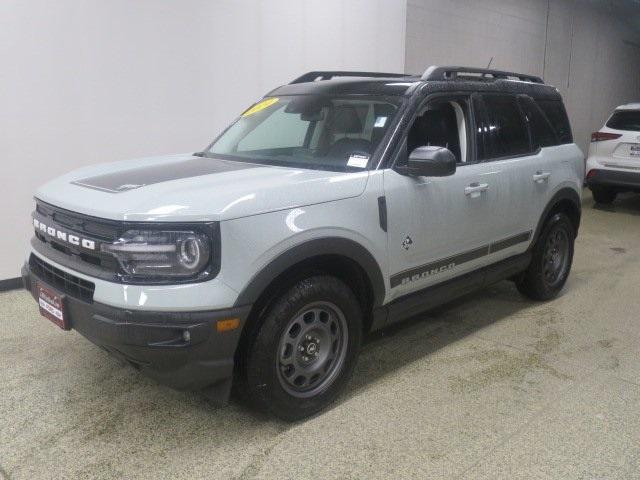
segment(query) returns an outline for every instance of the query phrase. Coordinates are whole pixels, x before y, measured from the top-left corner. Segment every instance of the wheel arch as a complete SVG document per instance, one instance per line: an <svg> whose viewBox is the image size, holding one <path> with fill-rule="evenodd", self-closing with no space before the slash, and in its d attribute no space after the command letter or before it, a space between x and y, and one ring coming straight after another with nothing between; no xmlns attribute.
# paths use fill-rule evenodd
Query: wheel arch
<svg viewBox="0 0 640 480"><path fill-rule="evenodd" d="M573 225L576 235L579 229L581 220L581 198L574 188L568 187L564 187L554 194L552 198L548 203L543 212L537 225L531 245L534 246L538 238L547 219L552 215L559 212L566 213Z"/></svg>
<svg viewBox="0 0 640 480"><path fill-rule="evenodd" d="M253 305L250 316L250 321L246 323L251 324L251 317L257 317L268 305L270 299L278 295L284 289L289 287L302 276L312 273L321 273L334 275L347 283L354 291L363 307L363 315L367 316L373 308L381 305L385 295L385 284L381 268L373 255L362 245L352 240L339 237L325 237L304 242L284 252L272 260L255 275L241 292L235 302L235 306Z"/></svg>

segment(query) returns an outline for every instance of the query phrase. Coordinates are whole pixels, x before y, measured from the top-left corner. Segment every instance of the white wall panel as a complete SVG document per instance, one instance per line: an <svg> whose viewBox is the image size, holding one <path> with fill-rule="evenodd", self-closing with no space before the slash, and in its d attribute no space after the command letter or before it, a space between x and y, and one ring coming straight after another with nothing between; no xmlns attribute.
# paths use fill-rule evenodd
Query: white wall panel
<svg viewBox="0 0 640 480"><path fill-rule="evenodd" d="M609 10L607 2L601 2L604 8L598 8L595 3L587 0L409 0L407 10L406 70L417 74L432 64L450 65L455 64L484 67L493 56L492 67L544 76L546 82L559 88L564 97L573 128L576 141L586 154L590 133L600 127L615 106L630 101L640 101L640 48L624 42L629 41L638 44L637 34L629 30L622 21Z"/></svg>
<svg viewBox="0 0 640 480"><path fill-rule="evenodd" d="M48 179L82 165L141 156L199 150L240 111L269 90L311 69L354 69L404 71L406 4L405 0L181 0L81 0L0 0L0 158L2 162L2 187L0 191L0 280L17 276L30 233L29 220L34 188Z"/></svg>

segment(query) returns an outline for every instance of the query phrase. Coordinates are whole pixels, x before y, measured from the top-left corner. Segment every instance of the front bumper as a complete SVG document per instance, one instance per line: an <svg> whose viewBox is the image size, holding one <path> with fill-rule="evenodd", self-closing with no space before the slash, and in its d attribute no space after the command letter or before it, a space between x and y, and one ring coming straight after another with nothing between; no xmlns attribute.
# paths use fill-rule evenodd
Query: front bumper
<svg viewBox="0 0 640 480"><path fill-rule="evenodd" d="M222 310L190 312L143 311L118 308L80 298L51 283L43 274L37 274L29 264L25 264L22 270L22 279L25 287L37 301L36 281L55 289L64 296L64 307L72 329L76 330L89 340L132 365L159 382L178 389L205 389L211 398L224 402L228 398L234 366L234 358L241 332L251 307L247 306ZM241 321L236 329L220 332L216 329L218 320L237 318Z"/></svg>
<svg viewBox="0 0 640 480"><path fill-rule="evenodd" d="M640 172L634 172L617 170L595 169L591 169L586 180L587 185L591 188L594 187L601 187L616 188L620 190L640 190Z"/></svg>

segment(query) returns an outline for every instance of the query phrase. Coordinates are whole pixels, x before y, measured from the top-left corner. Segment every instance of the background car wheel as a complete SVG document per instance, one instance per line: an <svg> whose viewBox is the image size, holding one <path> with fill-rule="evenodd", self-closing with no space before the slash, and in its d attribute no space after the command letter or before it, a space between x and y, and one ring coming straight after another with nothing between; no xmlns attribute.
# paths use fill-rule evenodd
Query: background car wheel
<svg viewBox="0 0 640 480"><path fill-rule="evenodd" d="M517 289L524 295L535 300L548 300L554 298L562 289L567 279L571 268L574 250L575 230L569 218L563 213L556 213L547 220L533 248L533 255L530 265L524 273L516 282Z"/></svg>
<svg viewBox="0 0 640 480"><path fill-rule="evenodd" d="M617 195L616 191L608 188L599 187L595 189L595 187L591 189L593 196L595 202L601 204L611 204L615 199Z"/></svg>
<svg viewBox="0 0 640 480"><path fill-rule="evenodd" d="M313 276L300 281L278 298L263 315L246 345L244 355L246 397L259 409L289 421L301 419L317 413L335 400L351 376L358 355L362 337L362 314L359 303L351 289L339 279L328 276Z"/></svg>

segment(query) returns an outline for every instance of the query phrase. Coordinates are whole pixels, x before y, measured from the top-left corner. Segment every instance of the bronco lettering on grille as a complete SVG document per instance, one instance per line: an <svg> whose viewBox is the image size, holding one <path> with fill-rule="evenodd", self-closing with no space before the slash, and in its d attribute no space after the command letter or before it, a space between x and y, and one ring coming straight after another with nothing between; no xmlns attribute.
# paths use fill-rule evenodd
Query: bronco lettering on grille
<svg viewBox="0 0 640 480"><path fill-rule="evenodd" d="M59 230L56 228L48 225L34 218L33 220L34 228L39 231L59 241L84 248L88 250L96 250L96 241L80 237L76 235L63 231Z"/></svg>

